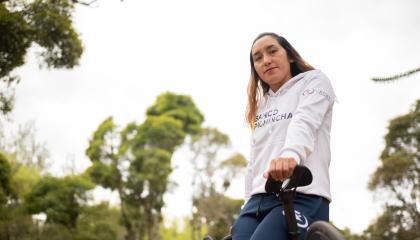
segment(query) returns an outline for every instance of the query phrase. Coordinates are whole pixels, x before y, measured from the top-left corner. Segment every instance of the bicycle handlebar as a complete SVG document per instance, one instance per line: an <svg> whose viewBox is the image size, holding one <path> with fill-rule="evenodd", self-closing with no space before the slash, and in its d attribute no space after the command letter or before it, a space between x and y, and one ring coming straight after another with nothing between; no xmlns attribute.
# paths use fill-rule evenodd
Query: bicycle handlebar
<svg viewBox="0 0 420 240"><path fill-rule="evenodd" d="M289 178L289 182L287 184L284 188L282 187L283 183L282 181L277 181L275 180L270 176L267 180L265 187L266 192L269 193L278 194L284 190L293 189L311 184L313 179L311 171L305 166L301 165L297 165L294 169L292 176Z"/></svg>

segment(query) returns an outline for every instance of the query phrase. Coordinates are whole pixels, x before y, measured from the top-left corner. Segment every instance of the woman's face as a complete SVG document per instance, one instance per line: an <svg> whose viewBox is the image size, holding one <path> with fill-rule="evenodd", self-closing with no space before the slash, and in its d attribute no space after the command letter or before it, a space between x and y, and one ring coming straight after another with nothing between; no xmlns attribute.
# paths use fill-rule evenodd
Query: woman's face
<svg viewBox="0 0 420 240"><path fill-rule="evenodd" d="M286 51L277 41L273 36L264 36L256 41L253 46L251 52L254 63L254 67L259 77L275 92L286 82L291 79L290 62L291 62L288 58Z"/></svg>

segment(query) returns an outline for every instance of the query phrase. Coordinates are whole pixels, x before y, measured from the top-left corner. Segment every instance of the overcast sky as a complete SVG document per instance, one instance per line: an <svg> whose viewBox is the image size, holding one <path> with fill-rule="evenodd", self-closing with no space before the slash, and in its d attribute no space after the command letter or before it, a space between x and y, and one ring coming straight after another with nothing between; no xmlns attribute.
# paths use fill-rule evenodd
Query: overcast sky
<svg viewBox="0 0 420 240"><path fill-rule="evenodd" d="M248 54L253 40L260 32L271 31L284 35L308 62L329 76L338 97L334 110L332 134L332 160L330 169L332 189L331 220L340 227L349 227L356 232L363 231L380 211L380 204L366 188L369 178L379 163L378 157L384 146L383 138L389 120L398 115L406 113L420 95L420 74L394 83L380 84L372 82L370 78L376 76L386 76L412 69L420 65L420 0L399 1L383 0L336 1L330 0L314 1L308 0L294 1L270 0L254 1L240 0L236 1L218 0L207 1L177 0L136 1L98 0L96 8L77 7L75 14L75 25L83 40L85 51L78 67L72 70L40 70L34 53L29 54L27 64L16 72L23 78L16 91L16 103L12 118L15 125L35 120L39 139L46 142L56 169L60 169L69 158L74 158L80 171L90 165L84 153L92 133L106 117L111 116L120 127L131 121L142 122L146 108L151 105L159 94L166 91L190 95L206 117L205 126L216 127L230 136L232 143L231 151L238 151L248 157L250 133L244 122L244 111L246 103L246 88L250 72ZM189 213L189 189L187 152L181 150L174 155L173 164L176 168L171 178L180 184L167 198L166 217L180 217ZM243 197L243 182L237 182L230 194L235 197ZM101 198L112 198L102 194Z"/></svg>

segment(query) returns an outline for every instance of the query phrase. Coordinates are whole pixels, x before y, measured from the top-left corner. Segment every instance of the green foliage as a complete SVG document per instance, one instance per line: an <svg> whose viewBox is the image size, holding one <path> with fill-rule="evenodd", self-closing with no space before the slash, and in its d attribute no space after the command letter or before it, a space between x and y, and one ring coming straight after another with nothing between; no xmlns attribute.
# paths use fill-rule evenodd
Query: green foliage
<svg viewBox="0 0 420 240"><path fill-rule="evenodd" d="M1 215L4 205L7 204L9 197L11 194L12 190L10 185L11 177L11 168L9 163L5 156L0 152L0 215Z"/></svg>
<svg viewBox="0 0 420 240"><path fill-rule="evenodd" d="M164 206L163 195L167 189L167 180L172 170L170 160L171 162L171 155L168 151L158 148L150 148L146 149L140 149L135 152L136 157L132 162L129 169L129 176L127 180L127 187L133 190L133 194L127 196L127 201L135 205L139 195L141 196L143 193L147 193L146 199L150 199L150 204L148 205L154 209L160 209ZM166 184L162 184L163 181Z"/></svg>
<svg viewBox="0 0 420 240"><path fill-rule="evenodd" d="M229 234L229 230L230 226L232 226L240 211L240 209L244 202L242 199L234 199L227 197L222 194L214 193L207 197L199 198L196 205L197 211L200 215L206 219L206 223L208 227L208 234L217 239L221 239L225 236Z"/></svg>
<svg viewBox="0 0 420 240"><path fill-rule="evenodd" d="M93 184L81 176L72 176L61 178L47 177L41 179L42 165L37 161L41 155L43 149L35 140L35 133L31 127L25 127L20 129L16 136L8 137L6 141L1 141L0 145L6 153L0 153L0 199L5 200L0 202L0 239L56 239L83 240L90 239L94 240L107 239L123 239L125 231L119 224L119 209L110 209L106 203L94 206L87 206L87 198L86 191L93 188ZM45 223L39 216L44 214L47 218ZM41 214L36 216L30 214Z"/></svg>
<svg viewBox="0 0 420 240"><path fill-rule="evenodd" d="M1 214L0 223L0 239L13 239L26 240L35 239L35 237L38 233L37 227L30 215L24 214L22 210L19 206L9 206L6 212ZM46 237L42 239L47 239Z"/></svg>
<svg viewBox="0 0 420 240"><path fill-rule="evenodd" d="M167 116L176 119L180 120L181 123L183 123L183 129L186 134L197 134L200 130L200 124L204 121L204 117L201 113L195 106L190 96L181 96L168 92L163 94L158 97L155 104L150 107L147 111L147 116Z"/></svg>
<svg viewBox="0 0 420 240"><path fill-rule="evenodd" d="M73 240L73 235L71 231L71 230L60 224L50 223L42 226L43 227L40 226L39 232L37 238L43 240Z"/></svg>
<svg viewBox="0 0 420 240"><path fill-rule="evenodd" d="M72 68L77 65L83 51L82 45L78 35L73 28L72 17L71 15L74 8L73 1L67 0L60 0L56 1L46 0L37 0L27 7L28 16L27 14L28 23L32 31L32 40L42 47L45 51L41 55L48 67L61 68Z"/></svg>
<svg viewBox="0 0 420 240"><path fill-rule="evenodd" d="M45 146L46 144L38 140L36 134L37 131L34 122L29 122L22 125L19 125L17 131L12 133L0 142L0 150L6 153L10 156L15 170L22 166L30 168L37 172L39 171L46 172L48 165L48 161L49 153Z"/></svg>
<svg viewBox="0 0 420 240"><path fill-rule="evenodd" d="M1 60L0 65L0 78L5 77L10 71L24 63L24 58L27 50L33 41L45 50L41 55L45 63L48 67L61 68L72 68L77 65L83 50L79 35L74 31L72 20L72 13L74 9L74 5L73 1L67 0L37 0L29 2L23 2L15 0L11 0L0 4L0 22L2 39L0 43Z"/></svg>
<svg viewBox="0 0 420 240"><path fill-rule="evenodd" d="M51 177L47 176L40 180L31 191L26 198L26 208L29 214L36 214L43 213L47 215L46 223L52 223L59 224L70 230L76 228L77 220L82 208L86 203L87 199L86 192L94 187L92 183L81 177L75 176L69 176L62 178Z"/></svg>
<svg viewBox="0 0 420 240"><path fill-rule="evenodd" d="M91 177L92 181L103 186L105 188L109 188L113 190L117 189L121 178L120 173L117 167L118 166L114 164L110 165L107 165L101 162L93 162L92 166L88 168L87 172L90 177Z"/></svg>
<svg viewBox="0 0 420 240"><path fill-rule="evenodd" d="M191 161L194 169L193 184L195 196L203 196L216 191L215 187L216 181L216 171L220 168L218 159L217 159L219 151L230 146L230 141L228 136L215 128L204 128L199 131L199 133L193 136L189 146L194 155Z"/></svg>
<svg viewBox="0 0 420 240"><path fill-rule="evenodd" d="M161 239L164 240L191 240L191 235L192 229L189 218L184 218L182 223L179 219L175 219L171 222L170 226L166 226L162 223L160 227L160 231ZM200 236L204 236L205 232L208 232L206 225L204 225L201 230Z"/></svg>
<svg viewBox="0 0 420 240"><path fill-rule="evenodd" d="M388 129L388 133L385 137L385 148L381 155L381 164L377 169L371 178L369 185L369 189L377 192L388 193L391 197L388 198L384 213L365 231L365 235L370 239L414 239L415 236L420 236L420 214L418 210L418 204L420 200L420 101L419 99L409 113L391 120Z"/></svg>
<svg viewBox="0 0 420 240"><path fill-rule="evenodd" d="M104 120L93 134L86 152L93 164L87 171L94 182L104 187L118 192L121 202L121 221L127 232L126 239L142 239L146 237L151 240L159 238L159 224L162 218L160 209L164 206L163 196L166 192L171 171L171 157L177 146L182 144L186 136L197 132L203 120L203 116L192 101L190 97L182 95L177 95L169 92L161 95L157 98L156 102L147 112L147 117L143 124L130 123L119 132L111 117Z"/></svg>
<svg viewBox="0 0 420 240"><path fill-rule="evenodd" d="M79 217L77 230L75 234L73 239L88 240L110 240L123 239L123 236L125 233L124 229L119 225L119 209L115 208L110 208L107 202L103 202L97 205L84 207Z"/></svg>
<svg viewBox="0 0 420 240"><path fill-rule="evenodd" d="M235 179L239 174L243 172L243 171L247 165L247 161L243 155L239 153L236 153L232 155L232 156L225 160L220 163L220 168L224 170L223 179L223 187L225 191L230 187L232 179Z"/></svg>
<svg viewBox="0 0 420 240"><path fill-rule="evenodd" d="M364 231L364 237L367 239L389 240L412 239L416 239L420 236L419 233L419 225L412 226L412 223L406 211L405 207L401 206L395 206L387 205L384 212L378 217L374 223L369 226L367 230Z"/></svg>
<svg viewBox="0 0 420 240"><path fill-rule="evenodd" d="M37 230L30 215L26 214L22 206L22 196L24 196L34 184L37 180L39 176L39 172L36 170L17 163L16 159L9 155L0 154L0 174L1 182L0 192L5 193L1 189L8 188L6 196L6 201L0 204L0 239L30 239Z"/></svg>
<svg viewBox="0 0 420 240"><path fill-rule="evenodd" d="M31 41L30 28L24 18L24 13L19 11L13 12L9 11L6 7L4 3L0 3L0 36L2 36L0 39L0 79L5 76L9 74L11 70L23 64L24 64L24 58Z"/></svg>
<svg viewBox="0 0 420 240"><path fill-rule="evenodd" d="M233 223L238 214L243 203L243 200L232 199L224 196L223 192L226 192L230 185L232 180L242 173L247 161L241 154L236 153L221 162L218 158L219 152L230 145L229 137L215 128L203 128L199 133L193 137L190 146L194 156L191 161L194 168L193 183L193 207L191 223L192 227L192 239L196 240L204 238L202 230L204 225L208 227L208 233L216 239L221 239L229 233L229 228ZM219 182L221 175L224 182ZM223 187L217 187L222 183Z"/></svg>
<svg viewBox="0 0 420 240"><path fill-rule="evenodd" d="M72 68L78 65L79 60L83 52L83 47L79 35L74 29L72 19L72 13L74 10L74 4L79 1L65 0L36 0L32 1L10 0L0 1L0 105L0 110L4 115L11 111L13 106L14 90L10 85L19 83L19 78L11 75L12 71L25 63L25 56L31 44L36 43L42 50L40 54L41 60L41 64L51 68Z"/></svg>
<svg viewBox="0 0 420 240"><path fill-rule="evenodd" d="M41 177L41 175L39 169L29 166L29 167L25 165L20 165L16 168L16 163L12 161L13 170L14 168L13 175L11 181L11 186L14 191L17 195L18 200L19 199L24 199L25 196L30 192Z"/></svg>
<svg viewBox="0 0 420 240"><path fill-rule="evenodd" d="M183 130L183 124L181 121L169 116L164 115L156 117L149 116L146 120L138 129L138 134L135 140L137 140L136 145L143 146L147 145L154 146L158 148L165 149L171 152L175 151L175 147L181 144L186 134Z"/></svg>
<svg viewBox="0 0 420 240"><path fill-rule="evenodd" d="M106 144L106 138L108 134L112 134L112 132L115 128L116 126L113 121L112 117L109 117L100 124L100 125L94 133L92 138L89 142L89 146L86 151L86 155L93 161L99 161L104 158L110 158L111 160L114 159L114 152L112 151L103 151L102 147ZM103 155L101 154L108 154L107 156Z"/></svg>

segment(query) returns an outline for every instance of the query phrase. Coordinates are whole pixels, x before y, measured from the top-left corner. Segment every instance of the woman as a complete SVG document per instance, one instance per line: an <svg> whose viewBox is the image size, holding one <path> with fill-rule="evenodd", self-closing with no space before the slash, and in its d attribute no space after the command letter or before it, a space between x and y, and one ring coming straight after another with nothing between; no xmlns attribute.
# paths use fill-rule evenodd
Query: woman
<svg viewBox="0 0 420 240"><path fill-rule="evenodd" d="M290 177L296 165L300 164L307 166L313 173L313 182L309 186L298 188L294 204L296 216L302 240L308 226L315 220L329 221L329 204L331 200L328 168L330 161L330 135L332 112L335 96L329 80L320 70L316 70L304 60L286 39L274 33L263 33L256 38L253 43L250 56L251 68L251 76L248 89L247 121L253 129L251 143L251 154L245 179L245 191L246 203L232 229L233 240L271 240L289 239L285 220L281 203L275 196L265 193L264 187L268 177L282 181Z"/></svg>

